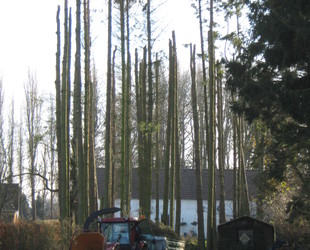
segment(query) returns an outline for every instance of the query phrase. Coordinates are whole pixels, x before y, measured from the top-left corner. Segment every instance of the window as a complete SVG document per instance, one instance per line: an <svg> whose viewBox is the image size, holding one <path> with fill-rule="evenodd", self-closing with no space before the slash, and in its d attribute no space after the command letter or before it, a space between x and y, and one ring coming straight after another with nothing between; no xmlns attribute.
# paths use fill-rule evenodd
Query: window
<svg viewBox="0 0 310 250"><path fill-rule="evenodd" d="M104 233L108 242L120 242L120 244L130 244L129 241L129 228L127 223L102 223L101 225L101 229Z"/></svg>

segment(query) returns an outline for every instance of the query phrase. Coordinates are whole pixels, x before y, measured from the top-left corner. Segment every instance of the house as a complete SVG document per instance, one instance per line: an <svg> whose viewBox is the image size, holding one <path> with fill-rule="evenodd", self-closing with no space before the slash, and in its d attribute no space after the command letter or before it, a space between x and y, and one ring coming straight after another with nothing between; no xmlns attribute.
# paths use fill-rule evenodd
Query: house
<svg viewBox="0 0 310 250"><path fill-rule="evenodd" d="M196 235L198 229L197 222L196 182L195 169L181 169L181 234L184 235L191 234ZM224 170L225 188L225 209L227 222L233 218L233 170ZM256 179L258 175L258 171L254 170L247 170L247 177L248 189L251 207L251 215L255 217L256 213L254 198L256 198L257 190ZM138 173L138 169L134 168L132 171L132 185L131 216L138 216L139 212L139 200ZM204 215L205 220L207 220L207 214L208 184L207 186L208 178L208 169L202 169L202 179ZM162 212L164 187L164 169L159 169L159 202L160 212ZM104 194L104 168L97 168L98 193L100 198L102 198ZM152 188L153 192L151 204L152 212L151 219L155 221L155 209L156 205L155 188L155 182L152 182ZM219 191L216 191L216 201L217 213L219 213L218 209L219 207ZM216 190L219 190L219 185L218 171L216 171ZM116 206L119 206L119 199L116 198ZM155 180L155 173L153 173L153 180ZM206 227L207 223L205 223L205 234L206 232Z"/></svg>
<svg viewBox="0 0 310 250"><path fill-rule="evenodd" d="M11 184L3 183L1 184L0 185L0 220L3 221L8 222L12 222L15 217L18 217L19 205L19 193L20 195L19 189L19 185L17 184Z"/></svg>

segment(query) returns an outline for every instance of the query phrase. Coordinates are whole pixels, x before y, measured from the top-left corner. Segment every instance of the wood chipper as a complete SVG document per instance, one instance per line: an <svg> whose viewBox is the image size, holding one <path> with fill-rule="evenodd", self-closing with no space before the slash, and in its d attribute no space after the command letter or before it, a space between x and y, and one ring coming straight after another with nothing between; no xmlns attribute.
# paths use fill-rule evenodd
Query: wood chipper
<svg viewBox="0 0 310 250"><path fill-rule="evenodd" d="M101 215L119 212L120 208L113 207L115 208L108 208L97 211L90 215L87 219L84 225L82 232L72 238L70 246L70 250L147 250L149 249L145 241L141 237L140 231L138 225L142 220L134 218L97 218ZM93 225L95 220L95 226Z"/></svg>

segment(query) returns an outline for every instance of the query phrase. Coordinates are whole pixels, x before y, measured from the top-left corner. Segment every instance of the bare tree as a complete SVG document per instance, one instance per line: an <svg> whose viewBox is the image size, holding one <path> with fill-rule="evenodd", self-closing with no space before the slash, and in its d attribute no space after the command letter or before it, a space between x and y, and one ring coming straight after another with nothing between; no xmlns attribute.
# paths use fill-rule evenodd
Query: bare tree
<svg viewBox="0 0 310 250"><path fill-rule="evenodd" d="M2 183L6 177L7 170L6 159L7 155L6 157L5 141L4 124L4 119L3 115L4 109L4 97L3 86L2 77L0 80L0 183Z"/></svg>
<svg viewBox="0 0 310 250"><path fill-rule="evenodd" d="M196 80L196 76L195 47L192 50L192 44L190 47L190 63L192 83L191 93L192 97L193 121L194 119L194 134L195 138L194 143L194 148L195 154L194 154L196 174L196 183L197 205L198 229L198 245L199 249L205 249L204 225L203 210L202 187L201 163L200 156L200 146L199 117L197 107L197 103Z"/></svg>
<svg viewBox="0 0 310 250"><path fill-rule="evenodd" d="M41 112L42 102L39 96L37 86L37 81L35 76L29 70L28 74L28 78L27 82L24 87L25 91L26 104L25 111L26 115L27 135L28 154L29 160L29 166L31 193L32 215L32 219L35 220L36 218L36 189L35 191L36 183L36 178L35 178L37 170L37 152L39 143L42 139L41 128Z"/></svg>
<svg viewBox="0 0 310 250"><path fill-rule="evenodd" d="M20 115L20 121L18 127L19 128L18 133L18 162L19 178L20 192L22 195L23 185L23 174L24 166L23 167L24 151L23 153L24 136L23 125L22 118L23 120L22 113ZM19 199L20 217L22 218L24 213L23 208L24 208L23 203L23 199Z"/></svg>
<svg viewBox="0 0 310 250"><path fill-rule="evenodd" d="M13 171L14 155L13 157L14 151L14 134L15 130L14 113L14 100L12 100L11 107L11 111L9 117L9 122L8 141L8 147L7 151L8 151L7 161L9 173L8 176L8 183L13 183L13 175L14 175Z"/></svg>

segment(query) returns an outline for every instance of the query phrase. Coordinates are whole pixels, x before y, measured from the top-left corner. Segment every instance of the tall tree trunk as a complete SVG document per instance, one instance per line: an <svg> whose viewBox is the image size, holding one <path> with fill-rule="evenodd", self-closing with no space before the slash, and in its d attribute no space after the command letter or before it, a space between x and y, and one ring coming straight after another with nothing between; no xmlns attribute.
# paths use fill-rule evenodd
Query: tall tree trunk
<svg viewBox="0 0 310 250"><path fill-rule="evenodd" d="M121 181L120 186L121 184L120 191L121 209L122 216L126 215L127 217L125 203L126 181L125 177L126 169L126 150L127 150L125 145L126 141L126 99L127 101L126 94L126 86L127 84L126 79L126 75L125 46L125 17L124 0L120 0L120 18L121 40L121 70L122 92L122 105L121 118L122 122L121 129Z"/></svg>
<svg viewBox="0 0 310 250"><path fill-rule="evenodd" d="M173 40L174 54L175 60L174 58L175 65L174 63L175 72L174 76L175 88L175 96L174 100L175 104L175 110L174 114L175 114L174 118L175 122L175 150L174 148L175 154L175 187L176 191L175 192L176 206L175 231L179 236L180 234L181 212L181 174L180 163L179 134L179 113L178 102L179 104L178 97L178 75L177 56L176 43L175 34L173 31Z"/></svg>
<svg viewBox="0 0 310 250"><path fill-rule="evenodd" d="M70 78L70 57L69 59L70 46L69 41L70 43L70 22L68 26L68 22L68 9L68 2L69 1L65 0L64 29L64 43L62 67L62 72L61 95L61 170L61 174L59 182L61 195L61 199L59 200L60 206L60 218L65 219L69 218L69 210L70 212L69 203L69 154L68 129L69 123L68 119L69 115L68 113L69 105L68 95L69 96L68 90Z"/></svg>
<svg viewBox="0 0 310 250"><path fill-rule="evenodd" d="M238 176L237 163L237 121L236 114L233 114L233 157L233 218L235 219L237 218L239 213L238 210L238 185L237 180L238 182L237 174ZM234 95L235 94L231 93L232 99L233 102L234 100Z"/></svg>
<svg viewBox="0 0 310 250"><path fill-rule="evenodd" d="M83 143L82 120L82 103L81 90L82 86L81 73L81 15L81 1L77 0L76 3L76 43L75 66L74 89L74 122L73 127L74 131L75 159L78 171L78 223L81 227L85 221L86 210L86 206L84 197L86 196L84 185L84 178L83 174L85 166L83 160Z"/></svg>
<svg viewBox="0 0 310 250"><path fill-rule="evenodd" d="M153 161L152 152L153 144L152 140L153 124L153 90L152 67L152 48L151 44L152 40L151 36L152 32L151 27L151 0L147 0L147 39L148 43L147 47L148 57L148 71L147 69L148 75L147 79L148 81L148 87L147 110L147 131L146 137L147 145L145 153L145 162L146 166L145 177L145 215L147 219L150 219L151 211L152 184L152 171Z"/></svg>
<svg viewBox="0 0 310 250"><path fill-rule="evenodd" d="M139 78L139 71L138 52L136 48L135 50L135 81L136 101L136 111L138 130L138 144L137 142L138 148L138 165L139 185L139 203L140 207L143 207L143 193L142 189L143 185L142 181L143 169L143 138L141 129L142 115L142 101L141 103L142 95L142 87L141 85L142 81L142 77ZM140 74L142 74L142 67L143 63L141 63L140 66Z"/></svg>
<svg viewBox="0 0 310 250"><path fill-rule="evenodd" d="M111 193L112 189L111 187L112 183L112 179L111 156L111 137L110 139L111 131L111 96L112 74L112 18L112 0L108 0L108 43L107 66L107 79L106 102L106 120L105 143L105 177L104 184L105 182L104 191L104 207L111 207L112 203L112 195Z"/></svg>
<svg viewBox="0 0 310 250"><path fill-rule="evenodd" d="M52 98L50 98L50 115L49 123L50 121L49 130L49 136L50 164L50 185L51 189L50 196L50 219L53 219L53 214L54 198L54 194L53 189L54 191L55 167L55 143L56 139L55 135L55 127L54 129L55 121L55 115L54 117L55 107Z"/></svg>
<svg viewBox="0 0 310 250"><path fill-rule="evenodd" d="M140 113L138 117L140 121L139 123L140 139L141 142L140 145L141 156L139 161L139 198L140 212L145 215L146 199L146 181L144 175L146 170L146 166L145 162L147 158L146 157L147 143L146 122L146 74L147 64L146 60L147 54L146 47L144 47L143 52L143 59L140 65L140 79L139 83L140 87L139 96Z"/></svg>
<svg viewBox="0 0 310 250"><path fill-rule="evenodd" d="M200 150L200 141L199 117L197 107L196 79L196 68L195 55L196 51L195 50L195 45L192 51L192 45L190 45L190 65L192 85L191 89L192 103L193 116L194 128L194 154L196 174L196 184L197 206L198 228L198 248L204 250L205 248L204 224L203 206L202 189L202 177L201 173Z"/></svg>
<svg viewBox="0 0 310 250"><path fill-rule="evenodd" d="M83 182L85 193L89 194L89 177L90 154L89 156L90 151L91 143L89 139L90 135L90 123L91 119L90 108L90 91L91 83L90 60L90 27L89 4L89 0L85 0L84 3L84 48L85 46L84 53L84 70L85 84L84 89L85 87L84 100L84 156L84 165L83 178L84 176ZM84 201L86 207L85 212L87 217L89 212L88 210L89 196L85 194Z"/></svg>
<svg viewBox="0 0 310 250"><path fill-rule="evenodd" d="M220 192L220 200L219 223L221 224L226 222L225 203L225 188L224 171L224 167L225 159L224 161L223 134L223 106L222 85L222 78L221 74L220 65L217 65L217 89L218 111L218 166L219 170Z"/></svg>
<svg viewBox="0 0 310 250"><path fill-rule="evenodd" d="M173 86L170 79L171 75L170 68L172 68L172 61L173 63L172 56L173 58L172 51L172 47L171 40L169 40L169 81L168 108L167 123L166 142L166 147L164 165L165 163L164 169L165 167L165 175L164 186L163 209L162 222L166 225L170 224L169 223L168 214L168 203L169 185L171 176L169 176L170 157L171 139L171 123L172 123L171 119L173 112L172 108L173 98Z"/></svg>
<svg viewBox="0 0 310 250"><path fill-rule="evenodd" d="M208 168L209 166L208 187L208 209L207 232L207 249L210 250L215 249L216 237L216 226L214 222L215 220L215 209L214 211L215 203L215 91L214 68L214 50L213 27L213 0L210 0L210 19L209 42L209 83L210 103L210 107L209 118L210 116L209 129L209 161Z"/></svg>
<svg viewBox="0 0 310 250"><path fill-rule="evenodd" d="M248 192L248 188L246 176L246 166L244 153L243 146L243 121L242 117L239 117L239 121L237 130L238 132L240 156L240 180L239 184L240 188L239 187L240 193L240 216L249 216L250 214L249 199Z"/></svg>
<svg viewBox="0 0 310 250"><path fill-rule="evenodd" d="M156 203L155 220L156 224L159 224L159 219L160 221L159 214L159 172L161 159L160 158L160 142L159 138L160 134L160 129L158 128L156 129L155 140L155 170L156 168L155 177L155 191ZM158 58L158 53L156 53L155 72L155 122L156 126L159 126L159 72L160 62Z"/></svg>
<svg viewBox="0 0 310 250"><path fill-rule="evenodd" d="M130 120L131 112L131 67L130 44L130 36L129 13L129 0L126 0L126 14L127 20L126 24L127 36L127 67L126 86L126 121L125 125L126 129L126 134L125 147L126 153L125 158L126 156L125 166L126 186L125 191L126 189L125 198L126 214L130 216L131 206L131 178L132 173L131 154L131 145L130 141L131 137L131 118Z"/></svg>
<svg viewBox="0 0 310 250"><path fill-rule="evenodd" d="M67 214L67 218L71 218L70 194L70 181L72 182L70 174L70 125L71 95L71 43L72 23L71 8L70 7L69 12L68 37L68 41L67 62L67 69L66 78L67 76L66 85L66 120L65 122L66 126L65 130L66 138L66 188L67 204L68 202L67 209L68 209Z"/></svg>
<svg viewBox="0 0 310 250"><path fill-rule="evenodd" d="M206 156L209 157L209 150L210 146L209 135L209 130L208 111L208 105L207 96L208 98L207 91L207 84L206 67L205 62L207 57L204 49L204 45L203 28L202 12L201 5L201 0L198 0L199 9L198 10L200 33L200 40L201 50L202 58L201 56L202 63L203 83L204 98L205 114L206 137L206 141L205 145L206 149Z"/></svg>
<svg viewBox="0 0 310 250"><path fill-rule="evenodd" d="M90 146L89 151L90 149L89 156L89 214L90 214L98 210L98 205L97 200L98 200L96 171L95 145L95 125L97 110L97 102L96 98L97 94L97 80L96 71L94 68L93 73L93 81L91 82L90 89L90 131L89 144Z"/></svg>
<svg viewBox="0 0 310 250"><path fill-rule="evenodd" d="M111 203L111 207L113 207L115 203L115 166L116 146L116 100L115 79L115 56L117 49L116 45L115 48L113 52L112 65L112 76L111 97L111 101L112 105L111 112L111 136L110 141L111 139L110 145L111 157L110 161L111 181L111 199L110 197Z"/></svg>
<svg viewBox="0 0 310 250"><path fill-rule="evenodd" d="M61 42L60 33L60 6L58 6L56 17L57 25L57 42L56 63L56 78L55 82L56 94L56 132L57 142L58 164L58 179L59 193L58 191L59 199L59 208L61 212L60 216L61 215L63 215L63 190L64 188L61 181L62 179L62 167L63 163L62 162L61 141L61 73L60 64L61 66L60 59L60 40Z"/></svg>
<svg viewBox="0 0 310 250"><path fill-rule="evenodd" d="M264 173L263 172L264 164L264 151L265 151L264 147L265 147L264 143L265 137L265 133L263 129L258 127L261 125L257 123L259 122L255 122L255 137L257 148L258 162L258 169L260 174ZM263 194L260 192L258 192L257 197L257 217L258 219L262 219L263 215Z"/></svg>
<svg viewBox="0 0 310 250"><path fill-rule="evenodd" d="M170 199L169 226L174 227L174 218L175 196L175 104L176 106L175 99L175 94L176 96L175 89L175 62L174 51L175 53L174 41L171 41L169 45L169 50L171 50L171 58L169 58L169 86L170 84L172 89L171 102L171 111L172 109L171 118L171 144L170 148L171 154L170 178Z"/></svg>

